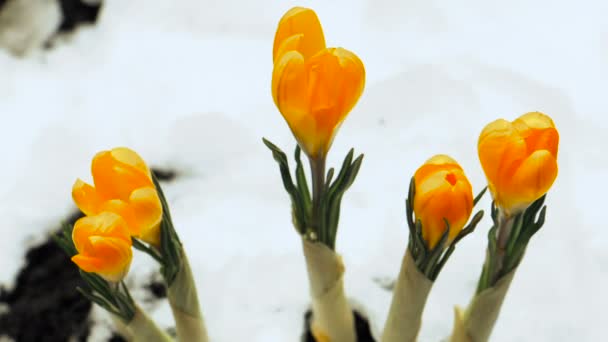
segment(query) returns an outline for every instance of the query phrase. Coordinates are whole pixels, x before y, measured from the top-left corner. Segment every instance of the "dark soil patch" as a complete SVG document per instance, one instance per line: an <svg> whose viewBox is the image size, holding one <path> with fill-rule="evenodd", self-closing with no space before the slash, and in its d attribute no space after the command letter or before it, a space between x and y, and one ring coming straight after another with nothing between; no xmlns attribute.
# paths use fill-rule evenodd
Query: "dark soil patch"
<svg viewBox="0 0 608 342"><path fill-rule="evenodd" d="M157 299L162 299L167 297L167 289L165 285L162 281L154 280L153 279L150 283L145 286L145 287L152 295L154 299L159 300Z"/></svg>
<svg viewBox="0 0 608 342"><path fill-rule="evenodd" d="M357 342L376 342L371 333L371 330L368 322L366 318L356 311L352 311L355 319L355 328L357 336ZM305 313L304 320L304 332L302 342L316 342L311 332L310 327L312 316L311 310L309 310Z"/></svg>
<svg viewBox="0 0 608 342"><path fill-rule="evenodd" d="M96 22L100 10L101 4L88 4L80 0L59 0L63 18L59 28L59 32L69 32L75 29L79 24L92 24Z"/></svg>
<svg viewBox="0 0 608 342"><path fill-rule="evenodd" d="M89 333L89 325L87 321L92 304L76 291L76 287L85 285L81 278L77 269L62 250L57 246L53 240L49 239L43 243L30 249L26 255L26 264L17 277L14 289L9 291L0 288L0 303L7 304L9 311L0 316L0 335L5 334L19 342L64 342L73 337L78 341L85 341ZM81 214L71 216L70 221L75 221Z"/></svg>

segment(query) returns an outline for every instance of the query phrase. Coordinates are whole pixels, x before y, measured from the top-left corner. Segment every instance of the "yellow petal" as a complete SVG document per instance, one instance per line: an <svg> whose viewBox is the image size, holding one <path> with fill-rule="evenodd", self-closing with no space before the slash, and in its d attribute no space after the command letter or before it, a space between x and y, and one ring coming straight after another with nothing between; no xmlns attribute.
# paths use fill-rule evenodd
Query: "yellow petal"
<svg viewBox="0 0 608 342"><path fill-rule="evenodd" d="M528 128L533 129L538 129L555 128L553 120L548 116L540 112L530 112L521 116L512 123L516 127L520 127L523 125Z"/></svg>
<svg viewBox="0 0 608 342"><path fill-rule="evenodd" d="M118 215L124 219L128 227L129 233L132 236L137 236L140 234L141 230L137 217L133 209L129 203L125 201L117 199L105 201L101 206L101 212L110 212Z"/></svg>
<svg viewBox="0 0 608 342"><path fill-rule="evenodd" d="M138 188L152 185L152 182L149 170L141 158L134 152L126 148L117 148L110 151L104 151L97 154L94 158L92 164L92 172L96 190L100 197L105 200L116 199L126 200L130 197L131 192Z"/></svg>
<svg viewBox="0 0 608 342"><path fill-rule="evenodd" d="M503 204L506 209L512 209L521 206L526 206L542 196L550 189L557 176L558 168L556 160L552 153L546 150L540 150L533 153L521 164L513 176L509 190L504 190L503 200Z"/></svg>
<svg viewBox="0 0 608 342"><path fill-rule="evenodd" d="M437 155L429 160L416 171L414 178L416 192L414 198L414 212L417 220L421 220L423 238L428 244L429 248L434 248L447 228L445 220L449 221L450 229L448 236L448 244L454 239L465 225L472 211L473 201L472 188L462 169L454 159L444 155Z"/></svg>
<svg viewBox="0 0 608 342"><path fill-rule="evenodd" d="M320 145L316 130L316 125L314 119L309 113L307 86L308 82L304 62L302 55L295 51L291 51L284 54L275 66L273 72L272 88L273 98L279 110L302 148L309 156L318 151Z"/></svg>
<svg viewBox="0 0 608 342"><path fill-rule="evenodd" d="M421 184L428 176L433 174L436 172L444 170L451 171L462 171L462 169L455 160L450 157L446 155L436 155L428 160L416 171L414 176L416 184Z"/></svg>
<svg viewBox="0 0 608 342"><path fill-rule="evenodd" d="M529 155L530 154L538 150L549 150L557 159L557 155L559 140L559 135L557 130L556 130L552 119L546 115L539 112L533 112L525 114L513 122L513 126L517 129L520 135L525 139Z"/></svg>
<svg viewBox="0 0 608 342"><path fill-rule="evenodd" d="M447 155L442 154L438 154L428 159L425 163L427 165L444 165L448 164L457 166L460 170L461 168L454 159Z"/></svg>
<svg viewBox="0 0 608 342"><path fill-rule="evenodd" d="M72 238L76 248L79 253L87 253L91 251L91 246L89 240L90 236L99 236L112 237L121 239L130 244L130 233L126 223L118 214L107 212L103 212L94 216L86 216L76 221L72 233Z"/></svg>
<svg viewBox="0 0 608 342"><path fill-rule="evenodd" d="M498 192L503 188L505 183L512 175L518 165L526 156L527 147L524 140L513 127L511 123L503 119L499 119L487 125L482 132L479 138L478 145L478 153L481 164L489 183L492 183L496 188Z"/></svg>
<svg viewBox="0 0 608 342"><path fill-rule="evenodd" d="M76 263L80 268L86 272L91 272L96 273L108 281L117 282L123 279L128 272L132 257L132 252L131 245L122 239L117 238L93 236L89 238L91 244L94 248L90 254L79 254L72 257L72 261Z"/></svg>
<svg viewBox="0 0 608 342"><path fill-rule="evenodd" d="M316 122L316 134L321 137L322 153L327 152L330 147L338 128L355 105L363 92L365 81L365 69L362 62L353 52L340 48L327 48L313 56L306 64L308 72L308 95L310 112Z"/></svg>
<svg viewBox="0 0 608 342"><path fill-rule="evenodd" d="M79 179L77 179L72 189L72 197L74 201L78 207L84 214L89 215L93 215L99 212L99 208L101 203L101 200L98 195L95 188Z"/></svg>
<svg viewBox="0 0 608 342"><path fill-rule="evenodd" d="M87 272L95 272L109 281L119 281L127 272L132 258L131 241L126 222L118 215L110 212L103 212L98 215L85 217L80 219L75 223L72 235L73 242L78 252L72 259L80 268Z"/></svg>
<svg viewBox="0 0 608 342"><path fill-rule="evenodd" d="M139 229L139 237L146 242L156 246L160 246L160 225L162 220L163 212L162 205L155 189L153 188L142 188L134 191L129 199L131 208L136 218Z"/></svg>
<svg viewBox="0 0 608 342"><path fill-rule="evenodd" d="M298 52L301 56L301 54L299 51L299 47L303 39L303 34L296 34L292 36L287 38L283 41L279 47L276 55L275 62L276 62L286 53L290 51Z"/></svg>
<svg viewBox="0 0 608 342"><path fill-rule="evenodd" d="M299 7L294 7L284 14L279 23L275 35L273 49L273 62L275 63L281 56L279 52L281 46L285 40L295 35L301 35L302 37L298 42L297 46L293 46L306 59L313 55L325 47L325 41L322 28L316 13L311 9Z"/></svg>
<svg viewBox="0 0 608 342"><path fill-rule="evenodd" d="M307 112L307 80L304 65L304 60L302 55L295 51L291 51L282 55L279 61L274 65L272 79L272 93L275 104L281 113L295 111L299 113L303 113Z"/></svg>

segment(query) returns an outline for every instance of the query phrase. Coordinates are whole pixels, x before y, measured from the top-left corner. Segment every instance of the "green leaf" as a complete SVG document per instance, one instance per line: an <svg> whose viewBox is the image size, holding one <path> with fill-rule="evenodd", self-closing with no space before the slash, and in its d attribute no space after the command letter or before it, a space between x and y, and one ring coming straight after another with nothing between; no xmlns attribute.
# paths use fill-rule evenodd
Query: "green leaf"
<svg viewBox="0 0 608 342"><path fill-rule="evenodd" d="M362 154L353 161L354 149L351 149L344 161L339 175L326 193L327 193L327 201L323 204L327 209L326 214L328 218L327 222L323 229L325 231L324 236L328 239L324 242L331 248L334 250L337 233L341 207L341 201L345 192L353 183L362 164L363 156Z"/></svg>
<svg viewBox="0 0 608 342"><path fill-rule="evenodd" d="M301 152L299 145L296 145L295 154L294 158L296 162L296 175L297 187L303 206L304 212L307 214L302 218L306 221L302 225L307 226L306 218L312 210L311 196L308 184L302 163L300 156Z"/></svg>
<svg viewBox="0 0 608 342"><path fill-rule="evenodd" d="M269 141L264 138L263 139L264 144L272 151L273 157L279 165L281 175L284 187L290 197L292 204L292 211L294 219L294 225L300 234L305 234L307 226L307 212L304 197L294 184L290 172L286 155L283 151Z"/></svg>
<svg viewBox="0 0 608 342"><path fill-rule="evenodd" d="M74 256L78 253L73 243L71 234L72 230L72 226L70 224L64 223L60 232L61 233L51 235L51 237L56 244L70 257Z"/></svg>
<svg viewBox="0 0 608 342"><path fill-rule="evenodd" d="M334 175L334 168L330 168L327 174L326 179L325 185L324 187L326 192L329 187L331 183L332 179Z"/></svg>
<svg viewBox="0 0 608 342"><path fill-rule="evenodd" d="M479 202L487 190L487 185L481 192L474 198L473 205L474 206Z"/></svg>
<svg viewBox="0 0 608 342"><path fill-rule="evenodd" d="M132 238L132 243L134 248L143 252L149 255L153 258L158 262L162 264L163 262L162 256L154 249L150 247L149 247L138 239L133 237Z"/></svg>

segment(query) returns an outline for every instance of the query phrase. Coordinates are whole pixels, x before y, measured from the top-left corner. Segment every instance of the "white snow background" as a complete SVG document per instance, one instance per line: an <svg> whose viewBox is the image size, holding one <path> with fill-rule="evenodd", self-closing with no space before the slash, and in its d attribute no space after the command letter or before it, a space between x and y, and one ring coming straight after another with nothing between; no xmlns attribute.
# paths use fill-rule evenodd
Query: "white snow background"
<svg viewBox="0 0 608 342"><path fill-rule="evenodd" d="M409 180L418 166L435 153L446 153L459 160L477 192L485 185L476 150L478 134L487 123L501 117L511 120L528 111L542 111L552 116L560 132L559 175L547 198L548 210L546 225L532 240L514 280L493 333L492 341L599 341L605 338L608 278L608 232L605 221L606 170L606 108L608 69L608 1L357 0L353 1L215 1L107 0L97 25L82 28L49 51L36 51L20 59L0 50L0 218L0 283L9 284L23 263L24 250L42 239L75 209L69 193L77 176L90 181L90 161L95 152L124 144L138 151L151 166L177 169L179 177L164 186L176 225L196 275L200 299L212 341L297 341L303 330L303 315L309 303L307 278L299 238L291 224L289 199L282 186L277 164L261 141L263 135L292 155L295 142L270 95L273 33L282 14L294 5L313 7L322 21L328 46L342 46L357 53L366 65L367 81L364 94L343 125L330 152L329 165L338 166L350 147L366 155L360 174L344 198L337 247L346 264L345 292L369 319L378 338L392 298L377 282L396 277L407 242L404 206ZM439 341L451 332L454 304L465 306L473 294L483 260L491 221L488 214L475 233L462 241L434 285L424 315L420 341ZM135 287L147 281L155 265L138 253L127 280ZM145 306L164 328L173 324L167 304ZM89 340L102 342L106 328L98 328ZM477 207L489 211L489 195Z"/></svg>

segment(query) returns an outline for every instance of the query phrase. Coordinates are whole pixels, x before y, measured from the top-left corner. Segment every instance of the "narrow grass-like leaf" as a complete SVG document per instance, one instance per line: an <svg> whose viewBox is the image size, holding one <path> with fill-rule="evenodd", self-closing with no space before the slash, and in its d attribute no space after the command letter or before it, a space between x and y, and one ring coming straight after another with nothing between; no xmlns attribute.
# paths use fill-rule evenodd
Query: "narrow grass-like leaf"
<svg viewBox="0 0 608 342"><path fill-rule="evenodd" d="M479 202L487 190L487 185L481 192L474 198L473 205L474 206Z"/></svg>

